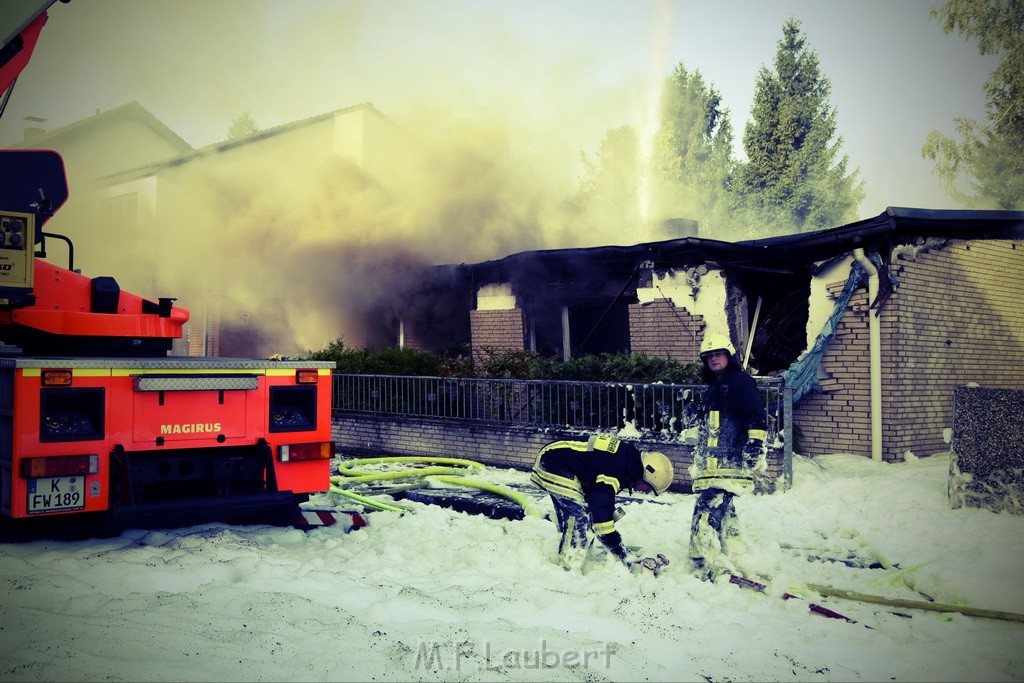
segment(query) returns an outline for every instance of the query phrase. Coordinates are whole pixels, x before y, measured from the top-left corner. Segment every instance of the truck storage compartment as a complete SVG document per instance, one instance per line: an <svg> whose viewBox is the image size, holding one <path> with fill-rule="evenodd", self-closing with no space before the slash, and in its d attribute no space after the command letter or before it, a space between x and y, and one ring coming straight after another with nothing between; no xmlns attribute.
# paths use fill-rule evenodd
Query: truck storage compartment
<svg viewBox="0 0 1024 683"><path fill-rule="evenodd" d="M111 455L111 482L110 517L115 526L143 528L154 528L215 521L230 523L244 522L290 523L295 517L299 503L308 499L308 495L277 491L270 445L261 440L257 445L169 450L127 451L118 446Z"/></svg>
<svg viewBox="0 0 1024 683"><path fill-rule="evenodd" d="M120 447L115 448L111 456L111 506L239 495L255 495L276 491L271 449L262 439L257 445L161 450L127 451Z"/></svg>

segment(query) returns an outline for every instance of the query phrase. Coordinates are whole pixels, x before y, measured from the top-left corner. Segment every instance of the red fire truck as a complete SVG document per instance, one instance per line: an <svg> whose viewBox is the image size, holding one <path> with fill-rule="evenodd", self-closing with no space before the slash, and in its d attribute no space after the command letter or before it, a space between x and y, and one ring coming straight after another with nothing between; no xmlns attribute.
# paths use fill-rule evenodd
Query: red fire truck
<svg viewBox="0 0 1024 683"><path fill-rule="evenodd" d="M71 533L115 533L123 529L177 526L202 522L289 521L310 493L328 490L332 451L330 414L332 362L171 356L173 339L181 338L190 314L167 297L151 300L121 290L112 276L90 277L44 260L47 239L68 239L42 229L69 196L62 159L55 151L0 151L0 529L6 537L28 537L65 530ZM27 62L53 0L39 0L16 25L5 26L0 57L0 91L7 91Z"/></svg>

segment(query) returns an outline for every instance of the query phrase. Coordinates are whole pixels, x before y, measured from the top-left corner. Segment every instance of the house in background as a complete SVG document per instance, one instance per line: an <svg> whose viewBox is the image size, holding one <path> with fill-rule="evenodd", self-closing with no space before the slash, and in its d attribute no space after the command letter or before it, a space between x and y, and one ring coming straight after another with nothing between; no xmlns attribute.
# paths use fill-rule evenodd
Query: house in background
<svg viewBox="0 0 1024 683"><path fill-rule="evenodd" d="M409 145L398 126L367 102L194 150L136 102L50 132L36 132L14 147L55 149L64 157L72 197L48 225L50 230L68 236L74 244L74 266L91 275L113 275L124 289L148 296L172 296L191 313L184 340L174 346L175 354L258 356L303 351L290 345L294 328L302 324L302 312L314 306L308 293L328 286L324 281L334 269L321 246L331 240L330 232L348 230L343 210L332 211L331 198L341 193L365 194L379 187L382 179L399 173ZM352 330L346 339L359 346L359 336ZM311 278L326 267L319 283Z"/></svg>
<svg viewBox="0 0 1024 683"><path fill-rule="evenodd" d="M689 362L697 358L700 341L707 330L728 333L755 374L782 375L795 394L793 418L798 452L810 456L844 451L890 462L947 451L954 387L974 383L989 387L1024 388L1024 309L1018 299L1024 288L1024 212L888 209L876 217L828 230L731 244L693 237L621 247L524 252L495 261L441 267L454 308L460 300L473 302L450 327L465 327L474 355L507 350L529 350L566 359L582 354L632 351ZM417 326L417 312L409 311L404 334L420 349L434 346Z"/></svg>
<svg viewBox="0 0 1024 683"><path fill-rule="evenodd" d="M48 131L36 125L26 128L22 142L9 145L9 149L54 149L63 155L70 187L84 185L83 191L98 179L113 172L183 155L194 151L192 147L136 101L109 110L97 111L95 115L56 129Z"/></svg>
<svg viewBox="0 0 1024 683"><path fill-rule="evenodd" d="M26 129L24 139L8 149L54 149L63 157L69 188L69 201L48 223L47 231L72 236L75 248L66 256L76 270L84 262L94 263L96 254L108 256L116 250L129 248L143 239L155 200L153 184L122 192L107 188L101 179L111 173L180 156L194 151L192 147L137 102L131 102L48 132L36 125ZM57 242L46 243L48 258L61 265L65 247ZM83 225L104 226L100 234L82 229Z"/></svg>

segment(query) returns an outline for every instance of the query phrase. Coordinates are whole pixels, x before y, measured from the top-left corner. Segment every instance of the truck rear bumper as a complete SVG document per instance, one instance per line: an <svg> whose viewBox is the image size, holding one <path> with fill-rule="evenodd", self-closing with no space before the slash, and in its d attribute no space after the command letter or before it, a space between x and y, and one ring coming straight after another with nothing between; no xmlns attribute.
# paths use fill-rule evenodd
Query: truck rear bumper
<svg viewBox="0 0 1024 683"><path fill-rule="evenodd" d="M118 530L137 528L144 529L173 528L212 522L237 523L262 523L280 525L290 525L299 517L299 504L308 500L308 495L285 491L249 495L153 502L144 504L118 506L111 510L109 519L113 527Z"/></svg>

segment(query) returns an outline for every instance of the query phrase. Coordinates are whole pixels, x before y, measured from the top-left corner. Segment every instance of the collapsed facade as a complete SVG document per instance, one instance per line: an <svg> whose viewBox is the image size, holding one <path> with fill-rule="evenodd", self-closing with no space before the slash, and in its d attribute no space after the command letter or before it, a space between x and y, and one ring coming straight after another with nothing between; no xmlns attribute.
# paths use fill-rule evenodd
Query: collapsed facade
<svg viewBox="0 0 1024 683"><path fill-rule="evenodd" d="M877 216L840 227L803 234L734 243L692 237L627 246L524 252L493 261L437 268L430 290L447 298L445 345L461 332L476 355L523 349L566 359L586 354L635 352L692 363L706 330L728 333L754 374L782 376L794 391L795 450L801 454L852 453L890 462L947 451L954 388L969 384L1009 388L1024 388L1024 311L1018 299L1024 288L1024 212L911 209L891 207ZM401 326L406 346L434 349L433 324L416 310L408 310Z"/></svg>

